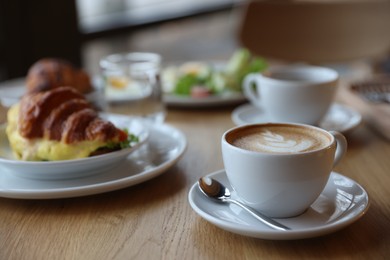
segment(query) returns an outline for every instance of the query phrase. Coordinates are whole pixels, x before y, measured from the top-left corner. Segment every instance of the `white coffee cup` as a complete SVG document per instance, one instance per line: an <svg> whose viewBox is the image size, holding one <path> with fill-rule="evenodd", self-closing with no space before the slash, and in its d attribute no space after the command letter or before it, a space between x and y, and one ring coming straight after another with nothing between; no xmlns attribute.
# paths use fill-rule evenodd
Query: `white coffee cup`
<svg viewBox="0 0 390 260"><path fill-rule="evenodd" d="M226 173L232 187L243 202L269 217L281 218L297 216L305 211L320 195L328 180L333 167L340 161L347 149L347 142L343 135L334 131L329 131L310 125L286 123L266 123L262 124L245 125L233 128L225 132L222 137L222 154Z"/></svg>
<svg viewBox="0 0 390 260"><path fill-rule="evenodd" d="M325 115L333 101L337 87L338 79L338 73L334 70L330 68L306 65L288 65L290 66L275 67L270 69L262 74L254 73L247 75L243 83L243 88L244 94L250 101L254 105L262 109L267 115L272 122L290 122L317 125Z"/></svg>

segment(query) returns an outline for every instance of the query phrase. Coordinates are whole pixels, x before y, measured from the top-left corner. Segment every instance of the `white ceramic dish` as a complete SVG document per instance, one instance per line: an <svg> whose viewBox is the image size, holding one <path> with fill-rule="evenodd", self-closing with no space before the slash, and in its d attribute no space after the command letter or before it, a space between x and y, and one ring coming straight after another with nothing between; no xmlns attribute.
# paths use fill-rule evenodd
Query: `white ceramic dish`
<svg viewBox="0 0 390 260"><path fill-rule="evenodd" d="M163 101L166 105L174 107L194 108L226 106L233 105L242 104L247 100L243 94L238 92L228 92L218 95L213 95L206 97L196 98L189 96L183 96L166 93L163 93ZM102 87L104 83L101 77L95 76L94 81L95 85ZM108 103L113 103L121 100L111 98L108 93L108 97L106 94L106 99ZM140 96L137 96L133 98L127 98L125 99L135 101L141 98Z"/></svg>
<svg viewBox="0 0 390 260"><path fill-rule="evenodd" d="M213 107L224 106L235 105L240 104L245 102L246 100L242 93L236 93L230 92L232 93L226 93L222 95L215 95L206 97L198 98L168 94L164 94L163 99L166 104L170 106L179 107L199 108L206 107Z"/></svg>
<svg viewBox="0 0 390 260"><path fill-rule="evenodd" d="M196 213L209 222L227 231L246 236L265 239L276 240L288 240L310 238L325 235L339 230L351 224L359 219L367 212L370 203L368 195L364 188L354 181L336 172L332 172L328 183L319 197L306 212L296 217L291 218L277 219L277 221L291 228L289 231L280 231L272 229L257 220L237 206L228 204L222 204L214 201L208 198L200 192L197 183L192 186L188 195L189 203ZM231 190L232 188L227 179L225 171L223 170L210 174L209 176L218 180L224 184ZM236 194L233 190L231 197L237 198Z"/></svg>
<svg viewBox="0 0 390 260"><path fill-rule="evenodd" d="M328 112L318 126L326 130L334 130L339 132L344 133L348 132L356 128L362 121L362 117L360 113L351 108L341 104L334 103L331 107ZM270 122L269 118L265 111L250 104L245 104L238 107L233 111L232 116L232 120L236 125L240 125L258 123L263 123Z"/></svg>
<svg viewBox="0 0 390 260"><path fill-rule="evenodd" d="M11 80L5 81L0 83L0 103L5 107L9 107L18 102L25 93L26 89L25 82L25 78L17 78ZM104 90L99 78L95 76L92 80L94 91L88 94L86 94L86 98L98 109L104 111L106 107L106 102L103 97L104 97Z"/></svg>
<svg viewBox="0 0 390 260"><path fill-rule="evenodd" d="M201 98L195 98L187 96L181 96L170 94L165 93L163 96L163 100L168 106L193 108L212 107L235 105L244 103L247 100L242 93L229 92L222 95L217 95ZM0 83L0 100L1 104L5 107L9 107L18 101L25 92L25 78L18 78L20 79L11 80L4 82ZM98 103L96 107L104 109L106 105L103 101L100 100L100 92L90 94L87 98L93 102ZM99 89L103 86L102 79L97 76L93 78L94 85ZM110 102L109 98L107 102Z"/></svg>
<svg viewBox="0 0 390 260"><path fill-rule="evenodd" d="M141 120L125 116L112 114L102 114L102 117L105 118L115 124L118 128L127 129L132 133L139 137L139 142L132 147L101 155L81 159L61 161L52 161L48 162L34 161L26 161L16 160L9 145L7 137L5 133L5 125L0 127L0 165L5 172L21 177L36 179L64 179L77 178L100 173L108 170L114 167L122 161L125 160L128 155L136 150L147 141L148 136L148 132L146 127Z"/></svg>
<svg viewBox="0 0 390 260"><path fill-rule="evenodd" d="M175 164L182 156L186 148L187 142L183 133L177 129L167 124L160 125L152 125L148 127L149 137L148 142L133 153L120 164L113 168L102 173L82 178L59 180L42 180L22 178L10 173L3 172L3 166L0 166L0 197L23 199L48 199L76 197L97 194L112 191L132 186L154 178L163 173Z"/></svg>
<svg viewBox="0 0 390 260"><path fill-rule="evenodd" d="M20 98L25 92L25 78L19 78L15 79L6 81L0 83L0 100L1 104L5 107L9 107L18 102Z"/></svg>

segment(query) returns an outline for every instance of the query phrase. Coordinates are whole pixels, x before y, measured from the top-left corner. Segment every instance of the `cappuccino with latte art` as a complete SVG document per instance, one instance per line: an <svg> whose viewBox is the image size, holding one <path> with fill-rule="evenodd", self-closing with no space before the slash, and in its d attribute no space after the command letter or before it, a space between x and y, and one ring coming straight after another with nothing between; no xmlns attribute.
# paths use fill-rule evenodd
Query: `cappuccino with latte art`
<svg viewBox="0 0 390 260"><path fill-rule="evenodd" d="M332 140L328 134L312 129L299 126L285 125L278 125L248 126L248 127L240 129L240 131L233 132L227 136L227 141L235 146L243 149L257 152L274 153L299 153L317 150L325 147L329 145Z"/></svg>
<svg viewBox="0 0 390 260"><path fill-rule="evenodd" d="M221 144L223 161L227 177L240 200L246 204L267 216L276 218L293 217L305 212L318 197L324 188L332 170L342 158L347 149L347 143L345 137L338 132L325 130L311 125L288 123L262 123L235 127L225 132L222 136Z"/></svg>

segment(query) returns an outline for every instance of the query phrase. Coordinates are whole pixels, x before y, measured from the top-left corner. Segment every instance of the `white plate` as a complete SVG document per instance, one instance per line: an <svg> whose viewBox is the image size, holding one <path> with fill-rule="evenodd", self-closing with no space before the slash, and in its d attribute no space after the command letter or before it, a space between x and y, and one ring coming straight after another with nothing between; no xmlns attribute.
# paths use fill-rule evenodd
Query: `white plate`
<svg viewBox="0 0 390 260"><path fill-rule="evenodd" d="M100 174L82 178L62 180L38 180L25 178L21 178L13 174L4 172L2 166L0 166L0 197L27 199L47 199L76 197L97 194L129 187L151 179L161 174L172 166L180 159L186 148L187 142L183 133L177 129L167 124L149 126L148 131L150 135L147 143L141 147L120 164L112 169Z"/></svg>
<svg viewBox="0 0 390 260"><path fill-rule="evenodd" d="M352 130L358 126L361 122L362 118L361 114L349 107L340 104L334 103L330 108L328 112L318 126L327 130L333 130L345 133ZM269 118L265 111L250 104L245 104L235 109L232 114L232 120L236 125L240 125L258 123L263 123L270 122Z"/></svg>
<svg viewBox="0 0 390 260"><path fill-rule="evenodd" d="M9 107L18 102L20 98L25 92L25 78L19 78L15 79L6 81L0 83L0 100L1 104L5 107Z"/></svg>
<svg viewBox="0 0 390 260"><path fill-rule="evenodd" d="M107 119L119 128L128 130L139 137L139 142L133 145L132 147L101 155L81 159L58 161L23 161L15 159L15 158L9 145L5 130L5 125L0 126L0 165L4 171L21 177L37 179L64 179L77 178L100 173L109 170L125 159L129 154L133 152L146 142L148 135L147 129L142 120L121 115L109 114L101 114L102 118Z"/></svg>
<svg viewBox="0 0 390 260"><path fill-rule="evenodd" d="M25 78L15 78L17 79L8 80L0 83L0 103L5 107L9 107L18 102L23 95L24 95L26 91ZM92 92L85 95L88 100L97 108L103 111L106 106L106 102L103 97L104 97L104 90L102 85L98 77L94 77L92 80L92 84L94 89Z"/></svg>
<svg viewBox="0 0 390 260"><path fill-rule="evenodd" d="M206 97L198 98L189 97L170 94L164 94L163 99L166 104L170 106L181 107L201 108L202 107L213 107L222 106L235 105L240 104L247 101L242 93L238 93L230 92L232 93L227 93L220 95L214 95Z"/></svg>
<svg viewBox="0 0 390 260"><path fill-rule="evenodd" d="M364 189L355 181L335 172L332 172L328 183L319 197L306 212L297 217L278 219L276 220L292 229L288 231L280 231L272 229L257 220L236 205L218 203L208 198L200 192L197 183L192 186L188 194L189 203L196 213L209 222L225 230L242 235L264 239L279 240L287 240L308 238L325 235L339 230L351 224L360 218L367 212L370 203L368 195ZM232 189L227 179L225 171L223 170L208 175L223 183L230 189ZM232 191L232 197L237 198L236 192Z"/></svg>
<svg viewBox="0 0 390 260"><path fill-rule="evenodd" d="M228 93L201 98L195 98L191 97L168 94L165 93L163 96L163 102L170 106L194 108L213 107L235 105L244 103L247 100L242 93L228 92ZM18 78L20 79L11 80L4 82L0 83L0 100L1 104L5 107L9 107L15 103L19 101L19 100L25 92L25 78ZM99 104L102 102L100 100L96 101L96 95L92 94L86 97L94 103L99 103L97 107L103 107L107 104ZM97 76L93 78L94 85L99 89L102 87L102 79Z"/></svg>

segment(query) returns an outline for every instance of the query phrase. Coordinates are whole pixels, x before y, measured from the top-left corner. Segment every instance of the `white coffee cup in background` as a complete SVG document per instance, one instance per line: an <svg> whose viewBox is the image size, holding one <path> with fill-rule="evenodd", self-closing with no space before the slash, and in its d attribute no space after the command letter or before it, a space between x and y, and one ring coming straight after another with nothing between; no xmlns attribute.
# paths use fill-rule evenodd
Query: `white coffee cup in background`
<svg viewBox="0 0 390 260"><path fill-rule="evenodd" d="M263 123L236 127L225 132L221 140L223 160L226 173L230 183L241 200L249 206L270 217L281 218L297 216L305 211L318 197L326 185L332 170L344 155L347 149L347 142L344 136L337 132L324 130L315 126L300 124L276 123Z"/></svg>
<svg viewBox="0 0 390 260"><path fill-rule="evenodd" d="M253 105L260 108L269 116L269 120L273 122L288 122L310 124L314 125L318 124L325 115L333 101L336 91L338 83L338 73L334 70L329 68L307 65L289 65L285 66L272 68L262 74L256 73L250 74L244 79L243 86L244 95L248 98Z"/></svg>

